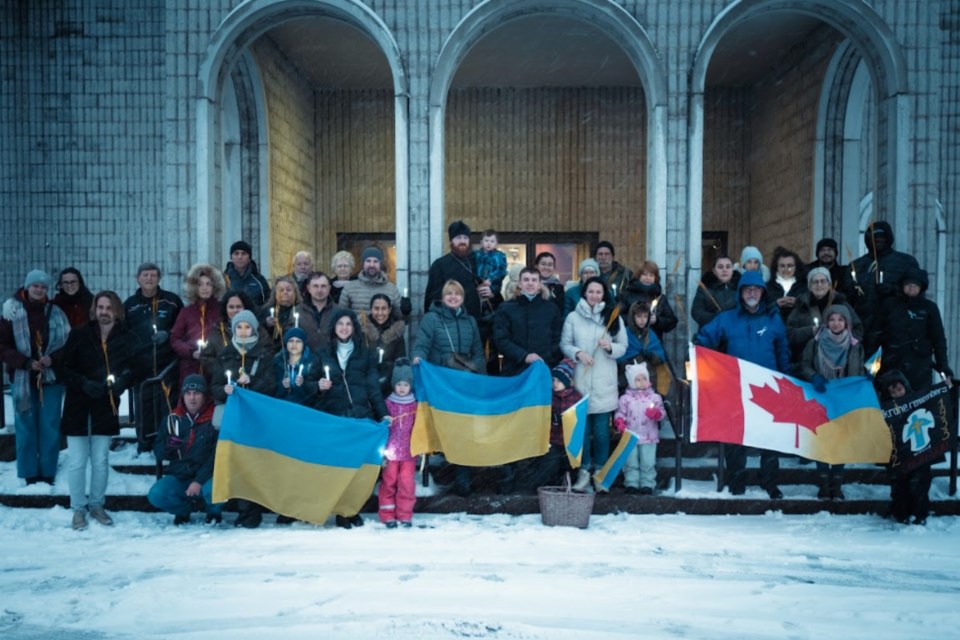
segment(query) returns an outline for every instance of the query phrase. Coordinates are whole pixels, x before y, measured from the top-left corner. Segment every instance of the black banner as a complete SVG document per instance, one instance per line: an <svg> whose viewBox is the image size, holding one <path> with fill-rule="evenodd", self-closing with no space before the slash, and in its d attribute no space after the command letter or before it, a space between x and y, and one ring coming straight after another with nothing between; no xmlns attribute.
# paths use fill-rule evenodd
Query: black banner
<svg viewBox="0 0 960 640"><path fill-rule="evenodd" d="M926 391L907 395L901 398L881 402L881 408L891 432L894 448L890 464L890 471L894 476L907 473L922 465L934 463L949 450L956 436L956 430L951 428L952 407L949 387L943 382Z"/></svg>

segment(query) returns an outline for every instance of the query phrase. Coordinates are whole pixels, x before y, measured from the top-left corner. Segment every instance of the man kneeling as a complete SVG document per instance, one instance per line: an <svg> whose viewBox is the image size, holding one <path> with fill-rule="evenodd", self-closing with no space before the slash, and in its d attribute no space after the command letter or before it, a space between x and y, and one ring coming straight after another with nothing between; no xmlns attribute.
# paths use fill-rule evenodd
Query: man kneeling
<svg viewBox="0 0 960 640"><path fill-rule="evenodd" d="M155 508L174 514L174 525L188 524L192 510L203 508L206 512L206 523L221 523L222 503L216 504L212 503L212 480L218 433L212 423L214 405L207 393L207 383L201 375L193 374L185 378L181 391L179 406L167 417L166 426L159 427L155 447L155 453L158 460L169 460L164 476L150 488L147 498Z"/></svg>

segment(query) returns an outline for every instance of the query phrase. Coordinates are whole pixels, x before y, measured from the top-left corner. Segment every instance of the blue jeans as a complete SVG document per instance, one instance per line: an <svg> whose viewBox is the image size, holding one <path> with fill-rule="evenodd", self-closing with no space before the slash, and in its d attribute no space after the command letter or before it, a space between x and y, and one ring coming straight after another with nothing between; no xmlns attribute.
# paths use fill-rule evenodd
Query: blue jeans
<svg viewBox="0 0 960 640"><path fill-rule="evenodd" d="M605 413L589 414L587 420L587 428L584 439L582 458L582 469L594 469L598 470L606 463L610 454L610 419L613 412L603 412Z"/></svg>
<svg viewBox="0 0 960 640"><path fill-rule="evenodd" d="M68 454L67 473L71 508L77 510L104 505L109 470L108 457L112 436L92 435L90 436L68 436ZM87 463L89 459L91 468L89 497L86 489Z"/></svg>
<svg viewBox="0 0 960 640"><path fill-rule="evenodd" d="M56 384L43 386L43 401L41 405L39 393L36 387L30 386L30 407L25 411L15 413L15 434L17 469L17 475L21 478L54 478L57 473L57 467L60 448L60 433L59 429L64 389L63 385Z"/></svg>
<svg viewBox="0 0 960 640"><path fill-rule="evenodd" d="M201 485L200 495L193 497L186 496L185 492L192 481L188 480L181 480L173 476L164 476L151 487L147 496L149 502L159 510L176 515L189 515L194 509L195 502L201 498L205 503L205 510L207 514L218 515L222 512L223 503L212 503L212 478Z"/></svg>

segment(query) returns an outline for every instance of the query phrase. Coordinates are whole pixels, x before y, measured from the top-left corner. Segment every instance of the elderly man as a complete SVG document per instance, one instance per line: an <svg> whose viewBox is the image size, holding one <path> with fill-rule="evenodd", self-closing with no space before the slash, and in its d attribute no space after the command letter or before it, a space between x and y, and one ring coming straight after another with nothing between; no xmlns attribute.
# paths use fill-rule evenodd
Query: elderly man
<svg viewBox="0 0 960 640"><path fill-rule="evenodd" d="M44 271L35 270L28 273L22 286L9 301L12 319L0 319L0 359L6 364L14 407L15 437L17 475L28 484L43 482L53 485L55 479L60 448L59 426L64 388L55 372L70 331L69 321L60 308L52 304L48 297L50 278Z"/></svg>
<svg viewBox="0 0 960 640"><path fill-rule="evenodd" d="M613 244L608 241L600 241L594 250L593 256L600 269L600 277L608 286L614 299L618 298L624 287L633 277L632 271L614 260L615 253Z"/></svg>
<svg viewBox="0 0 960 640"><path fill-rule="evenodd" d="M730 355L784 373L790 373L788 341L785 328L776 305L767 303L767 289L759 271L745 271L740 279L738 286L738 305L734 308L723 311L699 330L694 340L695 344L719 351L726 344L725 352ZM739 445L725 444L725 460L728 477L727 484L732 494L741 496L745 491L746 448ZM776 452L761 450L760 483L771 499L779 499L784 496L776 484L779 467L779 458Z"/></svg>
<svg viewBox="0 0 960 640"><path fill-rule="evenodd" d="M293 271L289 274L294 280L300 290L303 297L307 296L306 286L308 277L314 270L313 258L310 252L303 250L295 254L293 260Z"/></svg>
<svg viewBox="0 0 960 640"><path fill-rule="evenodd" d="M257 264L252 258L252 249L250 244L242 240L232 243L230 251L230 261L226 266L223 273L227 282L228 291L241 291L247 293L257 308L262 307L270 295L270 288L265 278L259 271Z"/></svg>
<svg viewBox="0 0 960 640"><path fill-rule="evenodd" d="M196 373L186 377L181 388L180 403L159 428L155 449L156 459L168 461L164 476L151 487L147 496L150 503L156 508L174 515L174 525L188 524L195 506L205 509L207 524L222 522L222 504L215 504L212 500L212 480L218 433L212 423L214 404L207 394L208 388L205 379Z"/></svg>
<svg viewBox="0 0 960 640"><path fill-rule="evenodd" d="M384 294L389 298L394 309L399 307L400 311L404 316L408 316L412 310L409 298L401 296L395 284L389 281L382 269L384 256L382 250L374 246L365 248L361 256L361 270L356 279L348 281L342 288L339 301L340 306L352 309L356 314L369 313L371 298L377 294Z"/></svg>
<svg viewBox="0 0 960 640"><path fill-rule="evenodd" d="M156 376L171 363L178 359L169 342L169 336L178 315L184 306L180 296L160 288L161 270L155 263L145 262L138 267L136 280L140 288L123 303L126 326L136 337L140 346L137 367L141 377L131 383L137 385L147 378ZM145 391L142 397L135 395L138 442L138 452L150 451L155 425L169 412L162 387L156 385ZM165 381L175 386L178 372L174 369ZM175 393L172 402L176 401Z"/></svg>

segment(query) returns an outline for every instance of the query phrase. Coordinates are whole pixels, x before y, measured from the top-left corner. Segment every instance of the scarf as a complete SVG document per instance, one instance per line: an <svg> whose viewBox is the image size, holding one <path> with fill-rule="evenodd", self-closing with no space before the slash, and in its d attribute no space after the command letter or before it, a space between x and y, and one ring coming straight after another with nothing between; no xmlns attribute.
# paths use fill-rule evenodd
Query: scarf
<svg viewBox="0 0 960 640"><path fill-rule="evenodd" d="M399 396L396 392L392 392L386 399L394 403L403 405L408 404L412 404L416 402L415 394L409 393L405 396Z"/></svg>
<svg viewBox="0 0 960 640"><path fill-rule="evenodd" d="M839 334L833 334L827 327L823 327L817 335L818 345L816 366L818 373L828 380L836 379L841 377L846 366L848 354L853 340L848 329Z"/></svg>
<svg viewBox="0 0 960 640"><path fill-rule="evenodd" d="M341 370L345 372L350 357L354 350L354 344L352 340L345 342L337 342L336 353Z"/></svg>
<svg viewBox="0 0 960 640"><path fill-rule="evenodd" d="M784 292L784 296L787 296L792 288L796 282L796 276L788 279L781 278L778 274L776 277L776 282L782 286Z"/></svg>
<svg viewBox="0 0 960 640"><path fill-rule="evenodd" d="M257 332L254 332L250 337L244 338L240 338L234 335L230 338L233 345L234 345L238 352L250 351L257 343L259 337Z"/></svg>
<svg viewBox="0 0 960 640"><path fill-rule="evenodd" d="M64 346L71 327L66 316L61 309L46 301L44 305L48 328L47 344L43 345L43 351L38 354L38 358L51 354ZM27 311L22 297L18 294L13 298L14 312L12 323L13 335L17 351L28 358L32 356L33 347L37 346L31 336ZM33 371L20 368L15 371L11 389L16 413L22 413L30 409L30 381ZM57 380L53 368L45 368L42 374L42 384L53 384Z"/></svg>

